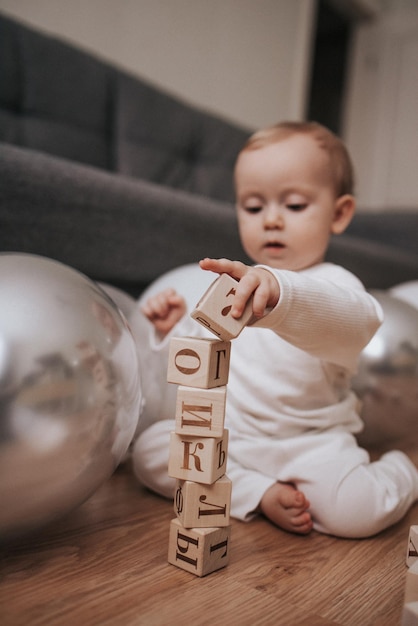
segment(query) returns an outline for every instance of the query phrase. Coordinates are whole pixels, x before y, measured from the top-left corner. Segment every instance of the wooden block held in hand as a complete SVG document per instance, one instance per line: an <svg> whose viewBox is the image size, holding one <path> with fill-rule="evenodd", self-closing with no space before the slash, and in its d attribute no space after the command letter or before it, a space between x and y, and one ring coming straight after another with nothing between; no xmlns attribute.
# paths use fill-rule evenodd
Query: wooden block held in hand
<svg viewBox="0 0 418 626"><path fill-rule="evenodd" d="M410 527L408 544L407 551L406 562L408 567L409 567L418 561L418 525L414 525Z"/></svg>
<svg viewBox="0 0 418 626"><path fill-rule="evenodd" d="M229 560L230 526L219 528L207 528L185 529L181 524L177 518L171 521L170 528L168 558L168 562L184 570L201 577L224 567L228 564Z"/></svg>
<svg viewBox="0 0 418 626"><path fill-rule="evenodd" d="M212 484L226 473L228 441L228 430L225 429L222 436L217 438L199 437L179 435L172 431L170 441L168 471L169 476L183 480L189 480L206 484Z"/></svg>
<svg viewBox="0 0 418 626"><path fill-rule="evenodd" d="M252 298L248 301L242 316L238 319L233 318L230 313L231 309L232 301L238 282L227 274L222 274L215 280L202 297L191 314L191 317L203 325L221 339L229 341L237 336L253 317L252 306Z"/></svg>
<svg viewBox="0 0 418 626"><path fill-rule="evenodd" d="M221 527L229 525L232 484L231 480L225 475L209 486L200 483L189 481L177 480L176 484L174 500L174 510L183 527L187 528L216 527Z"/></svg>
<svg viewBox="0 0 418 626"><path fill-rule="evenodd" d="M179 386L177 392L175 420L175 432L179 434L198 436L219 437L223 435L225 416L225 409L227 388L224 384L224 386L207 389L183 386Z"/></svg>
<svg viewBox="0 0 418 626"><path fill-rule="evenodd" d="M231 343L212 339L203 339L187 337L173 337L170 342L167 377L168 382L193 387L198 387L207 389L226 385L228 381Z"/></svg>

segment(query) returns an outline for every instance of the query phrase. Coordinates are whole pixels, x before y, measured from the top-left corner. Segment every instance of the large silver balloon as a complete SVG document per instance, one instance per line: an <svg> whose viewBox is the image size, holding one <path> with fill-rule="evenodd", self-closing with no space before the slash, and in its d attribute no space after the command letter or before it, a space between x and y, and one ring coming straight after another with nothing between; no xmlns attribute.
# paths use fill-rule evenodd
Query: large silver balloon
<svg viewBox="0 0 418 626"><path fill-rule="evenodd" d="M0 254L0 538L4 539L42 526L82 503L108 478L126 453L136 427L140 408L141 392L135 344L124 317L109 296L97 285L78 272L62 264L39 256L9 253Z"/></svg>
<svg viewBox="0 0 418 626"><path fill-rule="evenodd" d="M418 310L406 302L393 297L389 292L376 291L372 293L381 304L385 317L383 324L361 354L358 373L353 381L353 388L361 400L361 415L365 424L364 432L359 436L360 443L367 446L379 445L384 443L405 447L418 443Z"/></svg>

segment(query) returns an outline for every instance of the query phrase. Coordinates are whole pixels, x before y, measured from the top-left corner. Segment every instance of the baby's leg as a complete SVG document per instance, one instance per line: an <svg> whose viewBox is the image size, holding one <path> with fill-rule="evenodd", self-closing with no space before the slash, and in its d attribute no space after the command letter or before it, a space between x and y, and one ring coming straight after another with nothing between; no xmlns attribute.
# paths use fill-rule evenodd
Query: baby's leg
<svg viewBox="0 0 418 626"><path fill-rule="evenodd" d="M155 423L140 434L133 447L132 454L132 461L134 474L143 485L163 496L167 498L173 498L175 486L175 479L168 476L168 466L169 452L170 432L174 430L174 420L163 420Z"/></svg>
<svg viewBox="0 0 418 626"><path fill-rule="evenodd" d="M345 472L343 463L339 466L333 463L323 464L322 481L316 476L315 493L311 493L309 487L307 493L312 503L311 509L315 529L325 533L348 538L362 538L374 535L399 521L418 498L418 470L403 452L393 451L382 456L380 460L372 463L365 461L352 468L349 472ZM366 455L365 451L357 450Z"/></svg>
<svg viewBox="0 0 418 626"><path fill-rule="evenodd" d="M133 446L132 455L133 470L135 475L144 486L167 498L173 498L176 479L169 477L167 472L168 466L170 433L174 428L174 420L162 420L154 424L141 433ZM303 494L291 484L276 482L271 485L271 479L268 479L267 486L259 507L262 513L275 524L285 530L300 534L307 534L312 528L312 520L308 511L309 503ZM251 477L259 487L262 483L261 475ZM247 482L248 475L244 475L244 482ZM231 466L232 478L235 473ZM239 514L237 517L242 518Z"/></svg>
<svg viewBox="0 0 418 626"><path fill-rule="evenodd" d="M264 494L260 503L260 510L269 520L282 529L291 532L299 534L307 534L312 530L313 526L311 515L309 511L310 504L301 491L297 490L293 484L287 483L275 482Z"/></svg>

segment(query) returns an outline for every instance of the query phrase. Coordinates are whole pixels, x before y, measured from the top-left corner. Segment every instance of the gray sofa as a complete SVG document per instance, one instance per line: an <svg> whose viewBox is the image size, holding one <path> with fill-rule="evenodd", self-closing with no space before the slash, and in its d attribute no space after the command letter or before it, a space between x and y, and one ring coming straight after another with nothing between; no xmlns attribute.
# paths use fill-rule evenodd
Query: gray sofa
<svg viewBox="0 0 418 626"><path fill-rule="evenodd" d="M78 269L94 279L112 284L137 297L155 277L177 266L195 262L203 256L228 256L247 261L238 239L233 204L232 173L235 156L250 131L192 107L149 84L64 42L0 15L0 251L31 252L56 259ZM348 233L332 242L328 258L354 270L368 287L383 288L418 278L417 213L395 211L380 215L357 215Z"/></svg>

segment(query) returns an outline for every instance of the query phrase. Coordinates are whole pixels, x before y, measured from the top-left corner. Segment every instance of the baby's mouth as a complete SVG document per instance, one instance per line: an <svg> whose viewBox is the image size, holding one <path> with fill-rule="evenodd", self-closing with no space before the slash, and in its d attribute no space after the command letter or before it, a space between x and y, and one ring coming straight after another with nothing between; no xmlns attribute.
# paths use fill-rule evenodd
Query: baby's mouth
<svg viewBox="0 0 418 626"><path fill-rule="evenodd" d="M280 242L267 242L265 245L266 248L273 249L282 249L286 246L282 243Z"/></svg>

